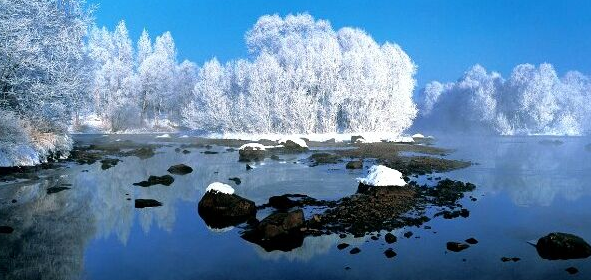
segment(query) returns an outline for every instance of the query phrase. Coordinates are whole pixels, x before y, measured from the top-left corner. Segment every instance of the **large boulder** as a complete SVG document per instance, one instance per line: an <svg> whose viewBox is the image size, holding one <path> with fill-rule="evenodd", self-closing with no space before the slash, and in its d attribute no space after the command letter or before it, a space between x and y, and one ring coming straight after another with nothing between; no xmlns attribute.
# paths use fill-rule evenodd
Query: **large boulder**
<svg viewBox="0 0 591 280"><path fill-rule="evenodd" d="M250 230L244 233L242 237L246 240L259 245L267 251L272 251L276 250L285 251L290 251L303 245L304 236L301 229L302 229L305 223L303 210L299 209L287 213L281 212L272 214L261 221Z"/></svg>
<svg viewBox="0 0 591 280"><path fill-rule="evenodd" d="M256 214L256 207L254 202L234 194L230 194L214 190L211 190L206 192L198 205L198 213L208 226L215 228L224 228L237 225L245 222L252 218L254 218Z"/></svg>
<svg viewBox="0 0 591 280"><path fill-rule="evenodd" d="M581 259L591 256L591 246L582 238L572 234L556 232L557 233L551 233L539 239L536 246L537 251L540 256L545 259L554 260Z"/></svg>

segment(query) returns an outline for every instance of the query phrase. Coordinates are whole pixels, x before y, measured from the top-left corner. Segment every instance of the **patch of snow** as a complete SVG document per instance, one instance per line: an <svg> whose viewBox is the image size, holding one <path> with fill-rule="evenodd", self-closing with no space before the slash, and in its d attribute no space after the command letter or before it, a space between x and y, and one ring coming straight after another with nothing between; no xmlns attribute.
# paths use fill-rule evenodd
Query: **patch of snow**
<svg viewBox="0 0 591 280"><path fill-rule="evenodd" d="M171 136L167 133L165 134L156 136L156 138L171 138Z"/></svg>
<svg viewBox="0 0 591 280"><path fill-rule="evenodd" d="M403 186L407 184L402 177L403 177L402 173L397 170L389 168L385 166L381 165L373 165L369 170L369 174L364 178L357 178L358 182L366 185L375 186Z"/></svg>
<svg viewBox="0 0 591 280"><path fill-rule="evenodd" d="M213 182L215 183L211 183L206 189L206 192L215 191L222 193L231 195L234 194L234 189L230 186L226 184L218 182Z"/></svg>
<svg viewBox="0 0 591 280"><path fill-rule="evenodd" d="M418 133L411 136L413 138L424 138L426 137L422 134Z"/></svg>
<svg viewBox="0 0 591 280"><path fill-rule="evenodd" d="M279 144L283 144L287 142L287 141L291 141L295 143L301 147L305 147L306 148L308 147L305 140L302 139L297 137L285 137L278 141Z"/></svg>
<svg viewBox="0 0 591 280"><path fill-rule="evenodd" d="M189 138L189 136L187 135L184 135L180 136L180 138Z"/></svg>
<svg viewBox="0 0 591 280"><path fill-rule="evenodd" d="M245 144L240 147L239 150L243 150L247 148L251 148L255 150L266 150L267 146L261 145L263 144L255 143L247 143L249 144Z"/></svg>

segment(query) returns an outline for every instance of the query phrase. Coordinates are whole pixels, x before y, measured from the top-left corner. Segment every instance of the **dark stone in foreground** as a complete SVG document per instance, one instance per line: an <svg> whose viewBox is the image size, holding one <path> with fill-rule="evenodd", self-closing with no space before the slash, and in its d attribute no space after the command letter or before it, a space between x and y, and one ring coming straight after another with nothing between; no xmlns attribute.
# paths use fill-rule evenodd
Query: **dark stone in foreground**
<svg viewBox="0 0 591 280"><path fill-rule="evenodd" d="M565 270L565 271L572 275L575 274L576 274L580 271L576 268L574 267L570 267L566 269Z"/></svg>
<svg viewBox="0 0 591 280"><path fill-rule="evenodd" d="M170 167L167 171L172 174L179 175L185 175L190 173L194 170L191 167L184 164L177 164L179 165L174 165Z"/></svg>
<svg viewBox="0 0 591 280"><path fill-rule="evenodd" d="M391 233L387 233L385 236L385 241L389 244L393 243L397 241L397 237Z"/></svg>
<svg viewBox="0 0 591 280"><path fill-rule="evenodd" d="M396 256L397 255L394 251L394 250L390 248L388 249L384 252L384 253L387 258L392 258Z"/></svg>
<svg viewBox="0 0 591 280"><path fill-rule="evenodd" d="M257 225L250 230L245 232L242 236L242 238L248 241L259 245L267 251L272 251L276 250L285 251L289 251L302 246L304 237L302 230L301 230L305 223L303 211L301 210L297 210L287 213L274 213L264 219Z"/></svg>
<svg viewBox="0 0 591 280"><path fill-rule="evenodd" d="M201 200L198 205L198 213L207 225L213 228L223 228L240 224L245 222L256 216L256 207L254 202L234 194L231 195L214 191L208 191Z"/></svg>
<svg viewBox="0 0 591 280"><path fill-rule="evenodd" d="M356 247L350 250L350 254L357 254L361 252L360 248Z"/></svg>
<svg viewBox="0 0 591 280"><path fill-rule="evenodd" d="M459 252L464 250L470 247L470 245L462 243L456 242L447 242L446 246L449 251L455 252Z"/></svg>
<svg viewBox="0 0 591 280"><path fill-rule="evenodd" d="M162 203L156 200L152 199L135 199L135 208L142 208L157 207L162 206Z"/></svg>
<svg viewBox="0 0 591 280"><path fill-rule="evenodd" d="M362 169L363 167L363 161L359 160L355 160L357 161L351 161L346 164L346 169Z"/></svg>
<svg viewBox="0 0 591 280"><path fill-rule="evenodd" d="M579 237L571 234L558 232L556 233L552 233L539 239L536 246L537 252L543 259L554 260L581 259L591 257L591 246L586 241Z"/></svg>
<svg viewBox="0 0 591 280"><path fill-rule="evenodd" d="M150 176L147 181L143 181L136 183L132 184L134 185L144 187L148 187L154 185L160 184L162 185L169 186L174 182L174 178L172 176L168 175L163 175L165 176Z"/></svg>
<svg viewBox="0 0 591 280"><path fill-rule="evenodd" d="M348 243L341 243L337 245L337 249L342 250L350 246Z"/></svg>
<svg viewBox="0 0 591 280"><path fill-rule="evenodd" d="M69 190L71 188L67 187L51 187L47 189L47 194L54 194L65 190Z"/></svg>
<svg viewBox="0 0 591 280"><path fill-rule="evenodd" d="M0 234L9 234L13 232L15 230L12 227L8 226L0 226Z"/></svg>

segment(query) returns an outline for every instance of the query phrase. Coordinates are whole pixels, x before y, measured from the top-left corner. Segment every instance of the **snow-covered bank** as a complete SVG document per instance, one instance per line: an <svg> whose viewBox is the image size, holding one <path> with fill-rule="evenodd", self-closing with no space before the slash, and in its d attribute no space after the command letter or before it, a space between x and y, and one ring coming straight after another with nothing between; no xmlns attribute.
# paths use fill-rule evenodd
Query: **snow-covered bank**
<svg viewBox="0 0 591 280"><path fill-rule="evenodd" d="M72 146L72 140L66 133L58 133L40 132L28 122L20 119L13 114L5 111L0 111L0 167L27 166L32 166L46 162L51 158L68 156Z"/></svg>

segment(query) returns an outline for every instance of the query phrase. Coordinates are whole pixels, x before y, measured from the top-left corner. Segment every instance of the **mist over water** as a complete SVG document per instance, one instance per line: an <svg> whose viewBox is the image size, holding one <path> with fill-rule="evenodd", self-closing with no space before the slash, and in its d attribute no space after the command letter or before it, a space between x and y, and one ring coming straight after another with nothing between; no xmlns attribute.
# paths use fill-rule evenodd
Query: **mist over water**
<svg viewBox="0 0 591 280"><path fill-rule="evenodd" d="M515 67L507 80L498 73L487 71L484 67L477 65L468 70L458 81L449 83L431 82L414 97L419 109L419 114L414 124L414 129L445 133L474 133L496 135L562 135L573 136L588 135L591 129L591 82L589 77L573 70L560 78L551 64L543 64L536 66L529 64L522 64Z"/></svg>

